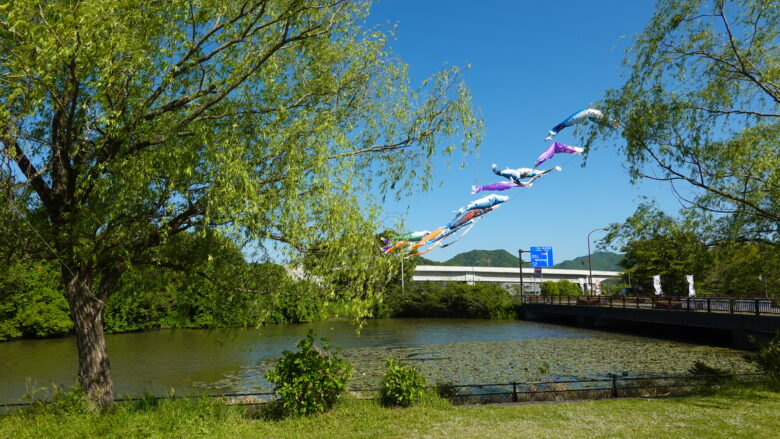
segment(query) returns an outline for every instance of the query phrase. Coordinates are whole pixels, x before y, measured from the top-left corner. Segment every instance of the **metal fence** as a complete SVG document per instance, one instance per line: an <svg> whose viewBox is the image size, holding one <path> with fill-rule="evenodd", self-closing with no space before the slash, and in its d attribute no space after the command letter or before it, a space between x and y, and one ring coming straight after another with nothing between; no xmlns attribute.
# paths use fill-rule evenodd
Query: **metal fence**
<svg viewBox="0 0 780 439"><path fill-rule="evenodd" d="M521 302L528 304L567 305L619 308L627 308L661 310L673 310L689 312L703 312L738 313L758 315L780 315L780 300L775 299L757 298L706 297L702 298L678 296L653 296L645 297L623 296L521 296Z"/></svg>
<svg viewBox="0 0 780 439"><path fill-rule="evenodd" d="M470 384L438 384L429 388L456 404L581 400L586 400L625 397L659 397L689 394L727 383L744 383L759 382L767 376L761 373L744 374L657 376L642 376L632 377L615 375L606 378L569 380ZM229 404L242 405L264 405L276 399L276 394L272 392L256 392L252 393L234 393L175 396L152 396L156 399L222 398ZM378 388L361 389L350 392L361 398L374 398L378 393ZM36 401L0 404L0 409L12 409L50 401ZM116 398L114 402L125 402L144 401L143 397L131 398Z"/></svg>
<svg viewBox="0 0 780 439"><path fill-rule="evenodd" d="M600 379L531 382L519 383L515 382L507 383L456 385L441 385L434 387L438 393L456 403L490 403L513 402L554 401L615 398L622 397L660 397L690 394L728 383L755 383L764 379L766 375L759 373L745 374L701 375L623 377L616 376Z"/></svg>

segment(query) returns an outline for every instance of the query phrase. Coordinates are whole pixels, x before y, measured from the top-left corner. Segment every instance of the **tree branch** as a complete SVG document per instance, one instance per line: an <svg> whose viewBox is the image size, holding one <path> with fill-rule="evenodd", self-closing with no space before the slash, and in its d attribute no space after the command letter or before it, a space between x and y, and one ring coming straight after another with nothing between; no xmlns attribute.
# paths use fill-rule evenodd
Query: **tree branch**
<svg viewBox="0 0 780 439"><path fill-rule="evenodd" d="M58 210L54 205L52 198L51 190L45 181L42 175L27 156L16 139L12 139L5 135L0 135L0 140L5 146L3 152L12 160L14 160L22 174L26 177L39 197L52 218L58 216ZM9 147L15 148L10 154Z"/></svg>

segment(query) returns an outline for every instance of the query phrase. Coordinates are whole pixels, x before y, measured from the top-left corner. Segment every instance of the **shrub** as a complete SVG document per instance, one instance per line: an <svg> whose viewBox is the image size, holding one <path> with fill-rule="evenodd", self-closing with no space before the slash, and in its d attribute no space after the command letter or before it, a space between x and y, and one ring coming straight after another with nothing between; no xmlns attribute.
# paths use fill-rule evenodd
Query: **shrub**
<svg viewBox="0 0 780 439"><path fill-rule="evenodd" d="M576 284L567 280L562 280L558 281L545 281L541 283L541 295L546 296L577 296L582 294L580 287Z"/></svg>
<svg viewBox="0 0 780 439"><path fill-rule="evenodd" d="M713 385L722 383L733 377L733 373L728 370L710 366L701 361L696 361L693 366L688 369L689 373L696 376L701 376L705 384Z"/></svg>
<svg viewBox="0 0 780 439"><path fill-rule="evenodd" d="M141 396L133 400L133 409L137 411L146 411L150 410L155 409L159 406L160 399L156 396L148 392L144 392Z"/></svg>
<svg viewBox="0 0 780 439"><path fill-rule="evenodd" d="M380 402L386 406L395 406L408 407L421 398L424 394L427 381L423 375L415 369L391 359L387 361L385 374L380 386Z"/></svg>
<svg viewBox="0 0 780 439"><path fill-rule="evenodd" d="M554 296L559 295L558 283L551 281L545 281L540 284L541 290L541 295L546 296Z"/></svg>
<svg viewBox="0 0 780 439"><path fill-rule="evenodd" d="M73 328L69 315L68 306L59 277L59 269L57 265L49 262L33 261L10 261L6 264L0 264L0 341L22 337L49 337L68 333Z"/></svg>
<svg viewBox="0 0 780 439"><path fill-rule="evenodd" d="M460 391L460 387L456 387L456 383L452 381L437 381L434 387L435 393L440 397L449 399L459 395Z"/></svg>
<svg viewBox="0 0 780 439"><path fill-rule="evenodd" d="M38 388L22 398L30 401L30 405L25 408L26 412L31 414L38 413L43 413L57 415L77 415L89 413L94 410L94 406L81 386L75 386L69 390L65 390L54 384L49 388ZM44 394L44 399L36 399L39 393Z"/></svg>
<svg viewBox="0 0 780 439"><path fill-rule="evenodd" d="M581 289L579 285L573 282L566 280L562 280L558 282L559 294L569 296L578 296L583 294Z"/></svg>
<svg viewBox="0 0 780 439"><path fill-rule="evenodd" d="M322 338L322 351L314 345L316 335L311 329L306 337L297 344L298 352L284 351L275 368L266 373L266 377L274 386L274 391L279 395L278 404L280 408L280 414L284 416L295 415L304 415L323 412L331 408L344 390L352 372L352 367L344 360L338 357L340 350L331 351L327 340Z"/></svg>
<svg viewBox="0 0 780 439"><path fill-rule="evenodd" d="M374 310L383 316L390 317L474 318L497 319L513 319L517 317L516 310L518 303L507 290L499 285L491 284L482 284L470 285L463 283L452 282L443 284L431 282L421 282L406 288L404 292L394 290L384 298L381 310Z"/></svg>
<svg viewBox="0 0 780 439"><path fill-rule="evenodd" d="M766 342L758 342L753 336L748 339L758 347L758 352L753 355L746 355L745 358L747 361L755 364L773 380L780 380L780 329L774 333L773 338Z"/></svg>

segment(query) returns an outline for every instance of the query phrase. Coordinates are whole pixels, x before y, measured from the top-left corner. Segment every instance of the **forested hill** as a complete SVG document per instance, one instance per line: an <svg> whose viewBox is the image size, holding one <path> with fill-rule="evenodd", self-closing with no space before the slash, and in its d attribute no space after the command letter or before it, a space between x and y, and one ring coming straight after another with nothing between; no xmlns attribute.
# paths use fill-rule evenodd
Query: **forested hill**
<svg viewBox="0 0 780 439"><path fill-rule="evenodd" d="M517 267L518 263L518 257L501 248L500 250L474 250L459 254L448 260L443 262L438 262L432 261L422 258L418 258L418 265L436 265L459 266L503 267ZM530 266L527 261L523 266Z"/></svg>
<svg viewBox="0 0 780 439"><path fill-rule="evenodd" d="M595 252L591 254L592 270L617 271L621 271L623 268L618 265L623 256L622 255L610 252ZM588 258L587 255L562 262L554 265L554 268L569 269L588 269Z"/></svg>
<svg viewBox="0 0 780 439"><path fill-rule="evenodd" d="M516 256L503 249L498 250L474 250L456 255L455 257L443 262L432 261L421 257L416 260L418 265L474 266L489 267L517 267L518 260ZM622 257L622 255L610 252L596 252L591 254L592 266L593 270L620 271L621 269L618 263ZM554 265L554 268L573 269L587 269L588 265L587 256L582 256ZM526 261L523 267L529 267L530 263Z"/></svg>

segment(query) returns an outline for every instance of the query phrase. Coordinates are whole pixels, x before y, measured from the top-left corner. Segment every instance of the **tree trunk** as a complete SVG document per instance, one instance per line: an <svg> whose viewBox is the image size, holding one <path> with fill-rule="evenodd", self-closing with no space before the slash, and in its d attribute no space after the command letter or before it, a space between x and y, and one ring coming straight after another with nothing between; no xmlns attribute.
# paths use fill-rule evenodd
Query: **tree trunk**
<svg viewBox="0 0 780 439"><path fill-rule="evenodd" d="M103 329L102 315L106 304L93 294L91 285L93 277L80 272L75 275L67 276L66 289L77 342L79 364L78 373L79 383L99 409L105 409L113 404L113 385Z"/></svg>

